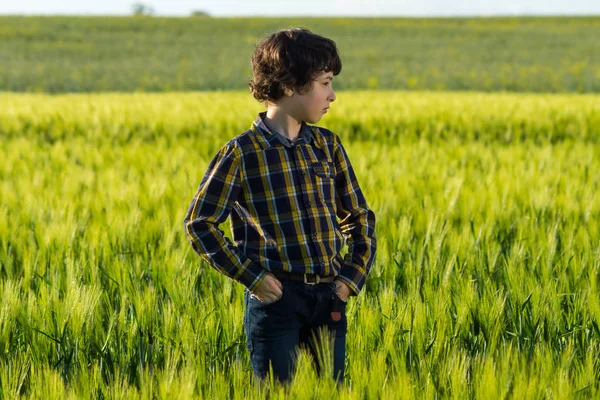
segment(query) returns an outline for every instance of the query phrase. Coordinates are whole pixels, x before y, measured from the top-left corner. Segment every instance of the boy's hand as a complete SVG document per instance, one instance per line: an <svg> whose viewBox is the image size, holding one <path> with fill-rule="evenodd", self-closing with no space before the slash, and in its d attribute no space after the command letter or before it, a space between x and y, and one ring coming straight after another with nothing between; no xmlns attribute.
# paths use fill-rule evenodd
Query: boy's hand
<svg viewBox="0 0 600 400"><path fill-rule="evenodd" d="M257 299L261 302L271 303L281 298L282 294L282 285L280 281L270 272L266 272L264 279L262 280L252 293Z"/></svg>
<svg viewBox="0 0 600 400"><path fill-rule="evenodd" d="M350 289L348 285L343 281L339 279L335 279L334 281L336 286L336 293L341 300L345 302L347 302L348 297L350 294Z"/></svg>

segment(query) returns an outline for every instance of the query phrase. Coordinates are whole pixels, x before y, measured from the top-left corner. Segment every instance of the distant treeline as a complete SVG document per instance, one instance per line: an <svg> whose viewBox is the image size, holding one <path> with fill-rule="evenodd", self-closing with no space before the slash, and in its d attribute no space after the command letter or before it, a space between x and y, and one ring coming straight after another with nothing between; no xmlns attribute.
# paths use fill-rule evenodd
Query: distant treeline
<svg viewBox="0 0 600 400"><path fill-rule="evenodd" d="M244 89L250 76L250 56L256 42L264 35L282 28L301 26L336 40L342 57L343 69L334 84L335 89L465 90L535 92L600 92L600 17L412 18L317 18L93 17L54 16L50 17L2 16L0 20L0 90L51 92L150 91Z"/></svg>

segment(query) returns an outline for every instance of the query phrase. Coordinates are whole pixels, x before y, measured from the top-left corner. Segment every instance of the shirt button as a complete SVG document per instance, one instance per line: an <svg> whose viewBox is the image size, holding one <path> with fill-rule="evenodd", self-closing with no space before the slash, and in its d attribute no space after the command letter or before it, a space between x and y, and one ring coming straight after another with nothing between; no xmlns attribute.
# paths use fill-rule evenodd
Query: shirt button
<svg viewBox="0 0 600 400"><path fill-rule="evenodd" d="M322 260L321 263L321 265L325 265L326 264L325 260Z"/></svg>
<svg viewBox="0 0 600 400"><path fill-rule="evenodd" d="M314 232L313 235L315 237L319 236L318 235L317 232Z"/></svg>
<svg viewBox="0 0 600 400"><path fill-rule="evenodd" d="M305 176L306 174L305 170L304 172L303 170L301 173L302 176Z"/></svg>
<svg viewBox="0 0 600 400"><path fill-rule="evenodd" d="M308 201L307 204L310 205L313 203L310 201Z"/></svg>

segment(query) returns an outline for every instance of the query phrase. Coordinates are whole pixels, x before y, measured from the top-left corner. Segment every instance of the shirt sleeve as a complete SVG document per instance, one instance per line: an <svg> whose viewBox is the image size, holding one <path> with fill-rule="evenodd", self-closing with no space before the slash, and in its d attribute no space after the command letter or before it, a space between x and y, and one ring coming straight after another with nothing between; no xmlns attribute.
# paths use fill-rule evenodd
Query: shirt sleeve
<svg viewBox="0 0 600 400"><path fill-rule="evenodd" d="M220 149L211 161L185 216L184 223L186 233L195 252L212 267L224 275L241 283L251 291L263 280L266 270L250 259L236 247L218 226L227 219L236 200L241 190L239 158L236 152L235 144L229 143Z"/></svg>
<svg viewBox="0 0 600 400"><path fill-rule="evenodd" d="M337 278L342 280L349 285L353 296L358 295L365 283L366 278L375 260L376 248L375 214L369 207L365 198L359 186L354 170L338 135L335 135L334 150L334 159L336 174L335 179L337 215L340 220L340 226L342 233L346 238L346 243L348 247L348 252L345 256L343 265Z"/></svg>

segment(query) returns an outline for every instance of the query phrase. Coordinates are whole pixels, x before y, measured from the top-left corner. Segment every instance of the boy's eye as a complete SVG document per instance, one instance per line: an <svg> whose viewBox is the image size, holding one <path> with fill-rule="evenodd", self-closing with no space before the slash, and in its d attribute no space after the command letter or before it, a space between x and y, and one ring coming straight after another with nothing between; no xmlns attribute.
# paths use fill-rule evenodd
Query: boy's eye
<svg viewBox="0 0 600 400"><path fill-rule="evenodd" d="M329 85L329 82L325 82L325 84L324 82L325 86Z"/></svg>

